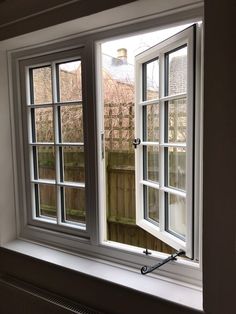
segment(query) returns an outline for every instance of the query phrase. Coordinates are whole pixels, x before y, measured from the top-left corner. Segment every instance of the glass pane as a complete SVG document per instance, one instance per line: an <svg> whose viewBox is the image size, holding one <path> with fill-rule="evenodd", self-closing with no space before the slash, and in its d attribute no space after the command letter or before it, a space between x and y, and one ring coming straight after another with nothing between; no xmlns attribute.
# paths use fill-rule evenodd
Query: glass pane
<svg viewBox="0 0 236 314"><path fill-rule="evenodd" d="M53 118L53 110L50 106L50 108L38 108L34 109L35 115L35 119L36 137L36 142L52 142L54 141L54 137Z"/></svg>
<svg viewBox="0 0 236 314"><path fill-rule="evenodd" d="M38 186L39 188L39 214L40 216L44 216L56 218L57 214L56 205L56 188L54 185L50 185L42 184Z"/></svg>
<svg viewBox="0 0 236 314"><path fill-rule="evenodd" d="M146 170L146 177L145 179L158 182L159 180L159 147L157 146L145 146L144 149L146 156L146 163L147 161Z"/></svg>
<svg viewBox="0 0 236 314"><path fill-rule="evenodd" d="M168 54L167 53L168 59L168 94L171 95L175 94L184 93L187 91L187 46L186 46Z"/></svg>
<svg viewBox="0 0 236 314"><path fill-rule="evenodd" d="M168 186L183 190L187 189L186 188L186 149L184 148L173 148L169 147L168 150L168 171L169 169L168 176Z"/></svg>
<svg viewBox="0 0 236 314"><path fill-rule="evenodd" d="M51 68L52 67L48 66L47 67L43 67L34 69L32 69L32 76L31 103L36 104L48 103L52 103L52 91L51 72Z"/></svg>
<svg viewBox="0 0 236 314"><path fill-rule="evenodd" d="M182 99L176 100L168 102L168 142L186 142L187 134L187 107L186 98Z"/></svg>
<svg viewBox="0 0 236 314"><path fill-rule="evenodd" d="M83 131L83 110L82 105L74 105L70 106L62 106L61 109L61 124L62 138L62 142L68 142L72 143L77 142L83 142L84 138Z"/></svg>
<svg viewBox="0 0 236 314"><path fill-rule="evenodd" d="M144 100L151 100L159 98L159 60L157 59L144 65L145 67L144 76L145 74L144 81L144 88L145 86L144 93Z"/></svg>
<svg viewBox="0 0 236 314"><path fill-rule="evenodd" d="M158 142L159 140L159 105L148 105L143 107L144 128L144 139L145 141Z"/></svg>
<svg viewBox="0 0 236 314"><path fill-rule="evenodd" d="M159 222L159 190L155 189L151 187L146 186L145 188L146 192L146 209L147 217L157 222Z"/></svg>
<svg viewBox="0 0 236 314"><path fill-rule="evenodd" d="M55 156L54 147L42 146L38 147L35 147L37 153L38 163L38 179L50 179L55 180Z"/></svg>
<svg viewBox="0 0 236 314"><path fill-rule="evenodd" d="M80 223L85 223L85 191L84 189L70 188L64 187L65 208L65 220Z"/></svg>
<svg viewBox="0 0 236 314"><path fill-rule="evenodd" d="M84 182L85 180L85 175L84 154L84 147L64 147L63 149L64 169L64 181L75 182Z"/></svg>
<svg viewBox="0 0 236 314"><path fill-rule="evenodd" d="M74 61L70 62L62 63L58 65L59 77L59 89L60 101L62 102L71 101L82 100L82 89L81 68L81 61Z"/></svg>
<svg viewBox="0 0 236 314"><path fill-rule="evenodd" d="M168 200L169 214L169 218L168 227L169 231L173 231L173 232L178 234L181 236L185 237L186 235L186 202L184 197L178 196L173 194L169 194Z"/></svg>

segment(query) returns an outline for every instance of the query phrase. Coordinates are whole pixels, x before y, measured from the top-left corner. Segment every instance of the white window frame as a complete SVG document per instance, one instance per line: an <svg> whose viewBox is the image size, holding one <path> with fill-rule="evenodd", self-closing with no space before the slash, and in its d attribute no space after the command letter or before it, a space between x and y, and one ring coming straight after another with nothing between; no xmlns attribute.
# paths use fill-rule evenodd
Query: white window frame
<svg viewBox="0 0 236 314"><path fill-rule="evenodd" d="M182 249L186 252L186 256L193 258L193 241L194 235L193 212L193 155L193 146L194 142L193 135L194 122L193 118L194 106L194 45L195 24L155 46L145 51L136 57L136 98L135 113L136 117L135 124L135 137L141 139L141 144L135 149L136 177L136 224L162 241L178 250ZM165 54L168 53L186 45L188 49L187 56L187 88L185 93L167 96L164 91L165 79ZM186 98L187 106L187 128L186 133L187 135L186 144L178 143L169 143L165 141L165 102L171 100L176 100L182 98ZM182 191L169 187L165 186L165 149L169 147L182 147L186 149L186 190ZM165 200L165 198L169 193L186 198L186 238L182 239L178 237L166 230L167 217ZM159 62L159 98L155 100L143 101L143 64L158 58ZM159 106L160 118L160 141L157 143L147 142L143 140L143 107L150 104ZM143 146L156 145L159 147L159 183L151 182L143 178L144 169L143 165L145 160L143 159L144 151ZM146 218L144 206L144 186L149 187L153 187L159 191L159 225L155 224L150 220Z"/></svg>
<svg viewBox="0 0 236 314"><path fill-rule="evenodd" d="M154 251L152 257L147 258L143 253L142 249L108 241L104 242L104 230L103 226L104 218L103 188L91 182L91 175L89 181L92 191L98 190L97 195L95 192L94 201L90 196L91 205L89 208L88 215L90 222L88 229L89 237L77 237L72 234L68 234L45 228L36 227L28 224L26 210L27 204L24 170L24 163L21 149L21 155L18 162L18 154L15 148L19 135L19 145L22 145L22 130L17 128L19 116L20 89L19 82L19 62L36 56L47 55L53 53L65 51L79 47L84 47L85 51L86 82L85 84L94 86L94 73L100 73L99 56L97 52L97 67L94 66L94 44L98 52L101 41L107 40L114 37L152 29L155 24L156 29L170 26L176 23L183 23L191 21L198 21L202 16L197 14L194 20L192 11L190 17L186 19L186 14L182 17L176 19L172 16L164 18L161 22L157 19L146 21L139 25L130 25L99 33L87 34L86 36L72 37L65 40L65 38L56 42L44 43L32 47L22 48L18 50L9 52L10 75L12 76L13 101L12 102L13 136L13 145L15 169L17 169L15 175L16 187L16 199L19 200L17 207L18 213L18 238L44 243L53 247L58 247L68 251L72 250L80 254L90 255L108 260L119 265L133 266L136 270L142 265L159 261L166 257L166 254ZM185 261L181 259L174 263L168 264L164 270L157 273L166 277L194 284L201 285L201 273L199 264ZM87 144L89 163L94 164L96 160L98 171L94 172L95 177L94 181L98 182L97 177L102 178L101 153L102 154L100 132L94 132L94 125L89 128L87 124L87 133L93 133L94 138L98 137L97 141ZM99 95L101 91L100 86L101 82L96 81L97 91L97 112L99 112L101 105ZM95 98L92 94L87 95L86 103L90 106L96 106L94 102ZM98 193L99 199L100 210L98 214L97 197ZM98 152L98 158L89 152ZM97 120L98 130L100 126L101 119ZM85 119L88 122L89 116L87 112ZM94 123L96 118L94 109L93 115ZM98 230L98 220L102 229ZM199 109L199 118L201 113ZM92 167L91 171L96 169Z"/></svg>
<svg viewBox="0 0 236 314"><path fill-rule="evenodd" d="M62 214L63 207L62 202L61 188L65 187L74 188L80 188L84 189L87 198L89 197L87 191L87 178L85 178L85 183L77 183L62 181L60 177L63 156L60 157L60 148L73 146L78 147L84 146L84 154L86 154L86 149L85 145L86 139L86 128L84 127L84 143L66 143L59 140L59 135L58 124L60 120L58 114L58 108L69 105L80 104L83 109L83 121L86 109L83 105L86 92L82 81L82 100L74 101L59 101L57 91L59 80L57 83L56 65L62 63L77 60L81 60L81 68L84 61L84 47L78 47L77 49L73 49L57 53L53 53L46 55L42 55L25 59L19 61L19 65L22 88L21 89L21 99L22 103L19 109L22 117L22 140L24 144L24 160L26 187L26 198L28 202L27 217L27 224L40 227L84 237L89 238L90 221L87 218L90 214L86 214L86 223L74 223L67 221L63 221ZM36 104L31 103L30 70L46 66L51 66L52 99L52 103ZM53 120L54 142L50 143L42 143L34 142L32 138L32 125L31 110L39 108L47 108L52 106L53 114ZM55 180L41 179L34 179L34 173L35 161L33 155L32 147L39 147L46 146L54 147L55 157ZM43 184L55 186L56 192L56 204L57 218L55 219L49 217L37 215L36 206L35 186ZM87 164L85 159L85 174L86 172ZM86 121L82 124L86 126ZM83 73L82 80L83 82Z"/></svg>

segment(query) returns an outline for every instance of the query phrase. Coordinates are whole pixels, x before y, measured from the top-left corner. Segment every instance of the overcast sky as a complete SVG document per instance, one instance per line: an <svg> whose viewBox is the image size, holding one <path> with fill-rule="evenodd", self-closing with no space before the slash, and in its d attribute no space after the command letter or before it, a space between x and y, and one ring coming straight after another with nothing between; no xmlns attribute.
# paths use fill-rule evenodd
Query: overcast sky
<svg viewBox="0 0 236 314"><path fill-rule="evenodd" d="M109 41L102 44L102 52L111 56L116 57L117 55L117 49L122 48L126 48L128 52L128 63L134 64L134 56L151 47L155 45L180 31L189 26L190 25L183 25L181 26L175 27L167 29L157 31L129 37L125 37L120 39Z"/></svg>

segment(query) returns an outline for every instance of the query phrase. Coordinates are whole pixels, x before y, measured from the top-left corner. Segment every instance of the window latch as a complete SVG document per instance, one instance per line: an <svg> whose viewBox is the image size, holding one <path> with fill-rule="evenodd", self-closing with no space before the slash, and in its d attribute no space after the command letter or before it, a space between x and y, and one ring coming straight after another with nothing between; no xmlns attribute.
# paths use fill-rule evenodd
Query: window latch
<svg viewBox="0 0 236 314"><path fill-rule="evenodd" d="M152 266L143 266L141 269L141 273L144 275L151 272L165 264L173 260L174 260L178 259L175 257L182 255L186 254L185 253L185 251L181 250L179 250L179 251L173 254L165 259L161 262Z"/></svg>
<svg viewBox="0 0 236 314"><path fill-rule="evenodd" d="M137 138L133 140L133 145L135 149L136 149L139 144L140 146L141 140L140 138Z"/></svg>

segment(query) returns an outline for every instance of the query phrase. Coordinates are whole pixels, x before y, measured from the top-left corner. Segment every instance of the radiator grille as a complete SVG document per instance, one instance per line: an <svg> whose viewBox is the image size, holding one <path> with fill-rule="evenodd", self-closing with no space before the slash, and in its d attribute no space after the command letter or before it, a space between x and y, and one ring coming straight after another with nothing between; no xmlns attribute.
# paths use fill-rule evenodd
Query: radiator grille
<svg viewBox="0 0 236 314"><path fill-rule="evenodd" d="M71 311L71 313L80 314L105 314L101 312L93 309L84 305L72 301L66 298L43 289L36 287L36 286L8 275L0 275L0 281L1 283L19 290L46 301L56 305L67 310Z"/></svg>

